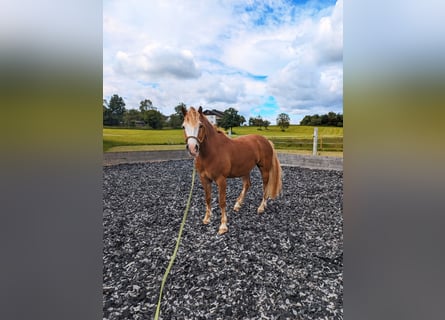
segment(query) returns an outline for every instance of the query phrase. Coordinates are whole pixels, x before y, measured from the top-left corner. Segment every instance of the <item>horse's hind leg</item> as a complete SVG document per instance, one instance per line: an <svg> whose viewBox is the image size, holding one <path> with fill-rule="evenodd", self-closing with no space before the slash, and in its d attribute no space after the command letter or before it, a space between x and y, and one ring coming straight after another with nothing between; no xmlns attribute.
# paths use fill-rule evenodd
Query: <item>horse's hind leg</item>
<svg viewBox="0 0 445 320"><path fill-rule="evenodd" d="M250 173L249 175L242 177L243 184L243 188L240 194L234 207L234 211L239 211L244 201L245 195L247 192L251 184L250 177Z"/></svg>
<svg viewBox="0 0 445 320"><path fill-rule="evenodd" d="M267 205L267 199L266 188L269 181L269 170L264 168L264 166L259 167L259 168L261 172L263 183L263 198L261 203L259 207L258 208L257 212L260 214L264 212Z"/></svg>
<svg viewBox="0 0 445 320"><path fill-rule="evenodd" d="M201 180L205 193L206 209L205 216L203 220L203 224L207 224L210 222L211 212L211 192L212 190L211 181L204 177L202 177Z"/></svg>

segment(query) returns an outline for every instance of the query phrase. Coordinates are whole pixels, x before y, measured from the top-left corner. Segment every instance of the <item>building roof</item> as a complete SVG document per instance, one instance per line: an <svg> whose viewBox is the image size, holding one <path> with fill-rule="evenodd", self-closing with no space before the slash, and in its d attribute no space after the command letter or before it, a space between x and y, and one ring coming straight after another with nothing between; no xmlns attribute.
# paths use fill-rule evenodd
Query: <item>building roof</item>
<svg viewBox="0 0 445 320"><path fill-rule="evenodd" d="M203 113L206 115L215 115L217 117L223 117L224 112L219 111L215 109L211 109L213 110L205 110Z"/></svg>

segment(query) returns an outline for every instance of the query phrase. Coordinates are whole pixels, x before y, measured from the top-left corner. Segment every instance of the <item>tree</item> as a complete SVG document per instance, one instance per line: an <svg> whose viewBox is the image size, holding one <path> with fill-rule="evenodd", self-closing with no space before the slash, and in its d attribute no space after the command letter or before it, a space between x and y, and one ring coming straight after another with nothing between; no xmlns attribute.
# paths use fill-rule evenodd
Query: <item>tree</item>
<svg viewBox="0 0 445 320"><path fill-rule="evenodd" d="M303 125L308 125L306 126L310 125L310 123L311 117L308 115L307 115L300 121L300 125L305 126Z"/></svg>
<svg viewBox="0 0 445 320"><path fill-rule="evenodd" d="M230 130L234 127L240 126L242 122L241 116L239 114L238 116L238 111L233 108L228 108L230 109L225 110L222 118L220 122L220 126L222 127L226 130L230 128Z"/></svg>
<svg viewBox="0 0 445 320"><path fill-rule="evenodd" d="M184 116L182 110L182 108L186 108L186 104L185 104L182 102L176 106L175 109L175 114L178 115L181 123L181 125L184 120Z"/></svg>
<svg viewBox="0 0 445 320"><path fill-rule="evenodd" d="M252 117L250 117L248 123L249 126L256 126L256 119Z"/></svg>
<svg viewBox="0 0 445 320"><path fill-rule="evenodd" d="M240 118L240 123L241 125L245 123L246 121L245 117L241 115Z"/></svg>
<svg viewBox="0 0 445 320"><path fill-rule="evenodd" d="M142 113L146 112L146 111L154 109L153 105L151 101L152 100L147 99L140 101L140 105L139 108Z"/></svg>
<svg viewBox="0 0 445 320"><path fill-rule="evenodd" d="M330 126L337 126L337 122L338 122L337 118L337 114L334 113L334 112L330 112L326 115L328 116L328 120L327 125Z"/></svg>
<svg viewBox="0 0 445 320"><path fill-rule="evenodd" d="M140 101L140 105L139 107L141 115L141 117L146 124L153 129L162 129L164 122L165 117L157 108L153 106L152 101L148 99L147 99Z"/></svg>
<svg viewBox="0 0 445 320"><path fill-rule="evenodd" d="M343 127L343 115L339 113L337 114L331 111L329 113L321 115L316 114L312 115L307 115L300 121L300 125L315 126L332 126Z"/></svg>
<svg viewBox="0 0 445 320"><path fill-rule="evenodd" d="M290 123L290 117L286 113L282 113L280 114L279 114L276 121L277 121L277 125L280 126L282 132L283 130L283 132L289 127Z"/></svg>
<svg viewBox="0 0 445 320"><path fill-rule="evenodd" d="M110 99L110 100L107 107L106 104L106 100L104 100L103 107L104 112L103 115L104 115L103 122L105 125L119 125L123 120L124 113L126 112L125 105L125 103L122 97L121 97L116 94L114 94Z"/></svg>
<svg viewBox="0 0 445 320"><path fill-rule="evenodd" d="M337 121L335 125L338 127L343 127L343 114L338 113L336 116L336 119Z"/></svg>
<svg viewBox="0 0 445 320"><path fill-rule="evenodd" d="M171 114L169 118L168 125L169 126L172 128L176 129L181 128L183 122L183 118L181 121L181 117L176 112L175 114Z"/></svg>
<svg viewBox="0 0 445 320"><path fill-rule="evenodd" d="M322 114L320 118L321 120L321 124L322 126L326 126L329 125L329 118L327 114L323 114L323 116Z"/></svg>
<svg viewBox="0 0 445 320"><path fill-rule="evenodd" d="M318 114L314 114L316 115L311 116L310 125L313 126L317 126L321 125L321 118Z"/></svg>
<svg viewBox="0 0 445 320"><path fill-rule="evenodd" d="M267 127L265 122L259 114L257 117L253 118L249 118L249 126L258 126L260 131L263 126L266 128ZM267 125L268 125L271 123L269 122Z"/></svg>
<svg viewBox="0 0 445 320"><path fill-rule="evenodd" d="M160 112L155 108L154 108L145 112L144 119L151 128L156 129L162 129L164 121L164 117L161 112Z"/></svg>
<svg viewBox="0 0 445 320"><path fill-rule="evenodd" d="M136 123L136 121L142 120L141 118L141 114L138 110L132 109L131 109L124 113L123 120L125 125L130 127L134 127Z"/></svg>

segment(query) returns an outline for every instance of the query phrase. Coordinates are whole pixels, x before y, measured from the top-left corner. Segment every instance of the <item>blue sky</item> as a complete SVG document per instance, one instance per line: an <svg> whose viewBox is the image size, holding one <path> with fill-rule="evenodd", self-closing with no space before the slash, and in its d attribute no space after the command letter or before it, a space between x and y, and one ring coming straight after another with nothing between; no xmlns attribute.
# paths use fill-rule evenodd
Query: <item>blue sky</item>
<svg viewBox="0 0 445 320"><path fill-rule="evenodd" d="M187 106L202 106L206 109L224 110L230 107L237 109L246 119L260 115L275 125L277 115L283 112L289 114L292 123L297 124L307 114L334 112L342 112L343 106L343 1L290 1L286 0L268 1L247 1L227 0L223 1L169 0L150 1L142 0L117 1L109 0L103 2L103 95L108 100L114 93L124 97L126 108L138 108L140 100L150 99L161 112L168 115L174 112L174 107L183 101Z"/></svg>

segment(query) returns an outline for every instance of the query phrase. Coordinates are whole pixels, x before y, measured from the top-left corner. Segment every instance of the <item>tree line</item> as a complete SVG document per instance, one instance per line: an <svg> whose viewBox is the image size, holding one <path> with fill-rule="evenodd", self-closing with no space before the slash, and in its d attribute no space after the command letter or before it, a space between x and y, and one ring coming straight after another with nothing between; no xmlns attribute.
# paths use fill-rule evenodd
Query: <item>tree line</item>
<svg viewBox="0 0 445 320"><path fill-rule="evenodd" d="M138 109L125 109L126 104L121 96L115 94L111 97L109 103L105 98L103 101L103 126L143 127L155 129L160 129L167 127L176 129L182 127L183 119L182 108L187 106L183 103L179 103L175 108L175 113L168 116L163 115L153 104L151 100L147 99L141 101ZM343 126L343 115L330 112L328 114L322 115L307 115L301 120L300 125L319 126ZM246 121L245 117L238 114L237 110L233 108L229 108L224 111L222 118L217 121L217 125L227 130L243 125ZM260 130L265 129L266 131L271 123L259 115L255 117L250 117L247 123L250 126L256 126ZM290 126L290 117L285 113L280 113L276 120L276 124L284 131Z"/></svg>
<svg viewBox="0 0 445 320"><path fill-rule="evenodd" d="M300 121L300 125L313 126L330 126L343 127L343 114L331 112L329 112L329 113L321 115L316 114L314 115L307 115Z"/></svg>
<svg viewBox="0 0 445 320"><path fill-rule="evenodd" d="M176 128L181 128L183 120L183 116L181 110L185 104L183 103L178 104L175 108L175 113L168 116L163 115L153 104L151 100L147 99L141 101L138 109L126 109L124 99L115 93L108 103L105 98L103 101L103 126L110 126L141 127L148 127L154 129L161 129L165 127Z"/></svg>

